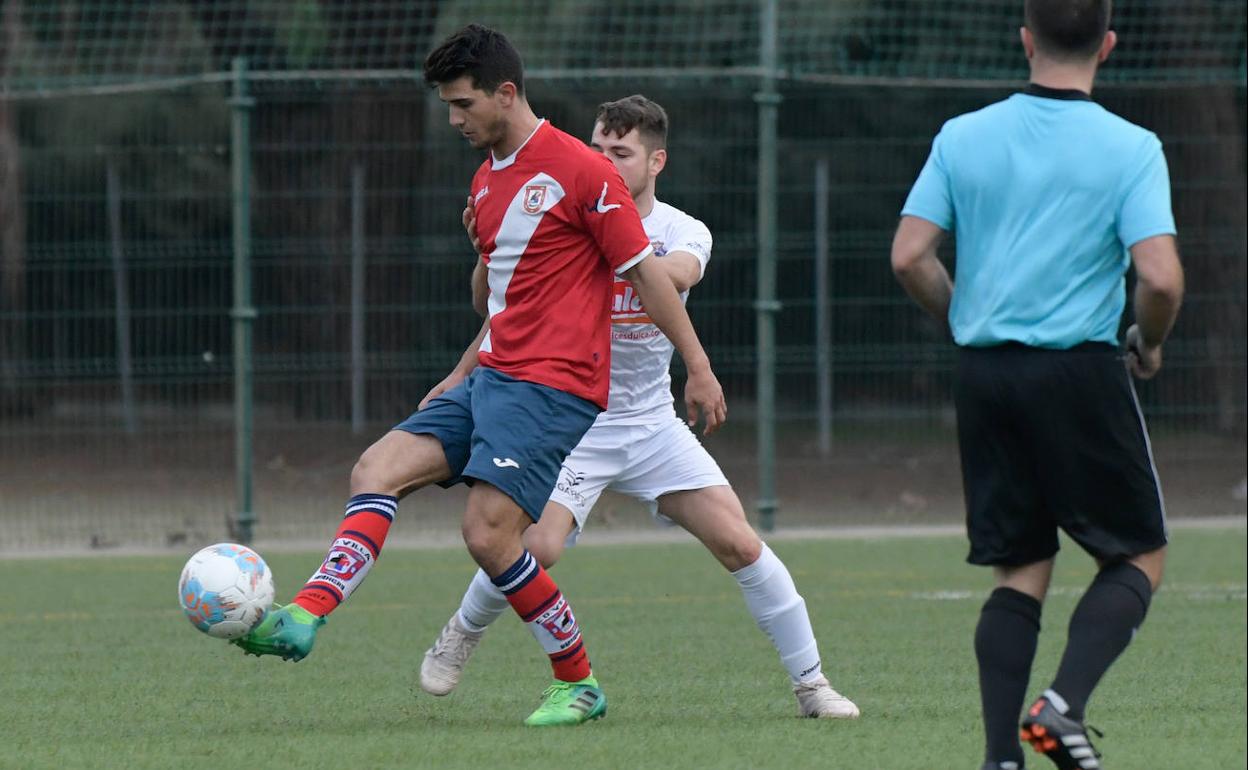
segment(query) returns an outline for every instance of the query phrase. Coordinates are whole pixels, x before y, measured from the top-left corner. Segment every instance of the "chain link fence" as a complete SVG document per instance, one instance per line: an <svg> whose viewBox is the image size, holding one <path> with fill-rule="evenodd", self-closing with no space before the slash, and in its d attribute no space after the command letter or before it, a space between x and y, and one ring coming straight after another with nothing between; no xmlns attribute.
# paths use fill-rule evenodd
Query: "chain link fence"
<svg viewBox="0 0 1248 770"><path fill-rule="evenodd" d="M720 0L615 3L490 1L42 2L6 0L0 14L0 550L177 545L236 535L240 508L252 508L261 541L321 541L338 513L353 460L446 373L477 329L467 290L473 256L457 223L468 180L481 158L445 126L445 110L418 80L419 61L439 39L470 20L505 30L525 55L534 109L568 132L587 136L597 103L639 91L667 106L673 122L669 166L659 181L659 197L705 220L715 235L715 257L688 306L730 398L731 424L708 442L746 502L771 494L758 466L762 422L776 432L774 489L781 524L956 521L961 504L950 389L953 348L896 287L886 257L898 210L941 122L1015 91L1027 73L1016 41L1022 2L792 0L775 3L777 66L764 67L766 3ZM1120 47L1103 73L1098 101L1161 135L1169 158L1189 292L1161 377L1141 387L1173 516L1243 514L1245 451L1245 2L1148 1L1116 7ZM759 253L776 254L775 402L759 404ZM398 538L442 537L456 531L462 493L421 492L404 505ZM239 205L246 216L253 408L240 424L237 390ZM644 526L641 508L612 497L600 504L595 527ZM767 146L755 100L765 77L778 89L777 138ZM775 237L760 243L760 198L776 201ZM760 189L759 160L774 152L777 187ZM235 99L238 58L245 59L247 104ZM242 150L231 128L243 113L250 124Z"/></svg>

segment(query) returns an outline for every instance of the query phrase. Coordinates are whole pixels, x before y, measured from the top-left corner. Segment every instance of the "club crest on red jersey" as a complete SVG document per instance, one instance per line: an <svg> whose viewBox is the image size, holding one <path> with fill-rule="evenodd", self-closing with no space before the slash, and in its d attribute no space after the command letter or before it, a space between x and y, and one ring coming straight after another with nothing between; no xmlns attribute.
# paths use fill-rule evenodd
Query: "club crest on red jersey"
<svg viewBox="0 0 1248 770"><path fill-rule="evenodd" d="M523 210L529 214L536 214L541 211L546 195L547 185L529 185L525 187L523 202Z"/></svg>

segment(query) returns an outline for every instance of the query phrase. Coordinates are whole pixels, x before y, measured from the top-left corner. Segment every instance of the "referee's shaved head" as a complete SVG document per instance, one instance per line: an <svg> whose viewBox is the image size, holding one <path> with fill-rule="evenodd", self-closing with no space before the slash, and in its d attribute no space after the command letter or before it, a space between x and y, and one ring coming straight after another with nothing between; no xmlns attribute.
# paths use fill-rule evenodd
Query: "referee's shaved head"
<svg viewBox="0 0 1248 770"><path fill-rule="evenodd" d="M1035 39L1037 48L1050 57L1067 60L1090 58L1096 54L1108 30L1111 12L1111 0L1025 0L1025 24Z"/></svg>

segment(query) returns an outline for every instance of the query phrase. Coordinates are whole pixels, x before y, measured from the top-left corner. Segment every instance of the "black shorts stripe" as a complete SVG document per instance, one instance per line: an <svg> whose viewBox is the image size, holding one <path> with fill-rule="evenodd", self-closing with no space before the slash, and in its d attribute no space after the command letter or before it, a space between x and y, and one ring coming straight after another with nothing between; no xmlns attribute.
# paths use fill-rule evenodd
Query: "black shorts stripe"
<svg viewBox="0 0 1248 770"><path fill-rule="evenodd" d="M1125 371L1124 375L1127 380L1141 431L1144 437L1145 447L1157 492L1158 503L1161 513L1163 526L1168 530L1165 502L1160 480L1160 476L1157 470L1151 439L1143 412L1130 371Z"/></svg>

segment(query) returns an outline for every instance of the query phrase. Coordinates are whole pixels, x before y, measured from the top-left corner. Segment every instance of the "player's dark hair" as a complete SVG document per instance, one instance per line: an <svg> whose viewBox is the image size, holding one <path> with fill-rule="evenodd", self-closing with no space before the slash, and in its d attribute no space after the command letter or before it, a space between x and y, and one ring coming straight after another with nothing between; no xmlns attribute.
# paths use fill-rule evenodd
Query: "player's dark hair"
<svg viewBox="0 0 1248 770"><path fill-rule="evenodd" d="M668 117L663 107L639 93L617 100L603 103L599 106L594 122L602 124L604 132L622 137L634 129L638 130L639 137L649 151L666 147L668 128Z"/></svg>
<svg viewBox="0 0 1248 770"><path fill-rule="evenodd" d="M519 95L524 95L523 64L519 53L503 34L480 24L469 24L446 39L426 57L423 66L423 76L426 84L432 87L452 82L465 75L470 76L473 88L492 93L505 82L513 82Z"/></svg>
<svg viewBox="0 0 1248 770"><path fill-rule="evenodd" d="M1040 51L1057 59L1079 59L1088 58L1096 54L1109 28L1112 0L1025 0L1025 25L1032 34Z"/></svg>

